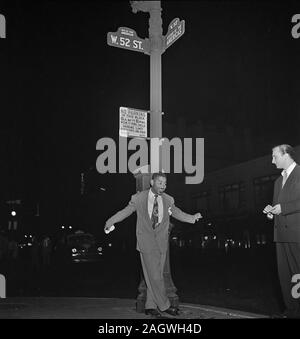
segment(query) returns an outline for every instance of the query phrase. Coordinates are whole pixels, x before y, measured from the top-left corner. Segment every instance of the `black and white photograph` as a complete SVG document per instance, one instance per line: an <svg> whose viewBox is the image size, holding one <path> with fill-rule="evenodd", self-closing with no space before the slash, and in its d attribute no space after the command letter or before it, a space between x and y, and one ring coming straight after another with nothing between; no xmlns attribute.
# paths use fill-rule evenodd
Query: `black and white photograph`
<svg viewBox="0 0 300 339"><path fill-rule="evenodd" d="M205 331L206 319L271 319L270 327L278 319L300 319L300 3L296 1L144 1L52 0L30 1L0 1L0 150L1 154L0 225L0 321L7 319L96 319L93 330L97 335L182 334L198 335Z"/></svg>

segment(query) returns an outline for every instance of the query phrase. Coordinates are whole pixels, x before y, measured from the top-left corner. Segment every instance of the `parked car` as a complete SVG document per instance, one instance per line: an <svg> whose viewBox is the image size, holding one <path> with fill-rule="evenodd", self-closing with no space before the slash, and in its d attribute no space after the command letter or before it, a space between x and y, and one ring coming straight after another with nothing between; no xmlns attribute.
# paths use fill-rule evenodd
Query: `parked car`
<svg viewBox="0 0 300 339"><path fill-rule="evenodd" d="M67 259L71 259L72 262L76 263L85 262L89 262L98 261L102 259L103 253L103 249L92 234L83 232L82 231L78 231L73 234L68 235L66 239Z"/></svg>

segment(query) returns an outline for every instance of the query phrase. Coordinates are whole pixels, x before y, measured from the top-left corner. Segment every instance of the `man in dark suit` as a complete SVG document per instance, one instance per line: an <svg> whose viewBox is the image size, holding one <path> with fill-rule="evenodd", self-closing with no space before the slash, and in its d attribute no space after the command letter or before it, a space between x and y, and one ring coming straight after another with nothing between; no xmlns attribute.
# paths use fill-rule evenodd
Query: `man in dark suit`
<svg viewBox="0 0 300 339"><path fill-rule="evenodd" d="M166 188L166 175L163 173L154 173L151 182L151 189L140 192L132 196L131 200L127 206L107 220L104 230L108 231L112 225L123 220L135 211L137 215L136 233L137 239L137 249L140 253L141 261L147 289L147 295L145 307L145 313L157 317L172 315L173 316L177 315L177 309L171 306L166 293L163 275L164 268L168 246L169 217L171 215L178 220L189 223L194 223L203 216L198 212L194 215L186 214L175 206L173 198L164 192Z"/></svg>
<svg viewBox="0 0 300 339"><path fill-rule="evenodd" d="M273 147L272 154L272 162L279 169L283 169L280 177L276 180L274 185L273 206L267 205L263 212L267 214L269 218L274 218L274 240L276 243L277 259L279 278L286 310L285 313L287 317L300 317L300 299L291 292L295 284L292 280L293 276L300 273L300 166L295 163L293 148L289 145L284 144Z"/></svg>

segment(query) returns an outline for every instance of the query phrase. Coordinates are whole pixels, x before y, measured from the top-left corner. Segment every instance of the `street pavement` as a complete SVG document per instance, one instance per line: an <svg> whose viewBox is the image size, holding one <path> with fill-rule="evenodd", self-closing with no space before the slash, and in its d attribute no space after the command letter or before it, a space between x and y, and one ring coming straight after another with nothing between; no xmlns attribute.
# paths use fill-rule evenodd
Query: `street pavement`
<svg viewBox="0 0 300 339"><path fill-rule="evenodd" d="M53 297L10 297L0 299L0 319L151 319L151 316L147 316L143 313L137 313L135 307L136 300L131 299L107 298L89 298L77 297L67 298L61 297L57 298ZM268 318L268 316L264 315L235 310L203 305L180 303L179 308L181 312L177 319L245 319Z"/></svg>

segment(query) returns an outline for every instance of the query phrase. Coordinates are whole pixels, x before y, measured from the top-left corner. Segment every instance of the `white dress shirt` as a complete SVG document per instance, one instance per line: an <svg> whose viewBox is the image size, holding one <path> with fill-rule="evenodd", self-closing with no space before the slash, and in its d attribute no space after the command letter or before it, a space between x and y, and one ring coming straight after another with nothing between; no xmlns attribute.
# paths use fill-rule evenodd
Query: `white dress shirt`
<svg viewBox="0 0 300 339"><path fill-rule="evenodd" d="M292 172L296 165L296 162L293 162L287 169L282 171L281 174L283 176L284 176L284 172L286 172L287 176L286 180L288 178L291 172Z"/></svg>
<svg viewBox="0 0 300 339"><path fill-rule="evenodd" d="M148 211L150 219L151 219L153 208L155 196L151 189L149 190L148 199ZM162 198L159 194L157 198L158 206L158 222L161 223L163 216L163 203Z"/></svg>

